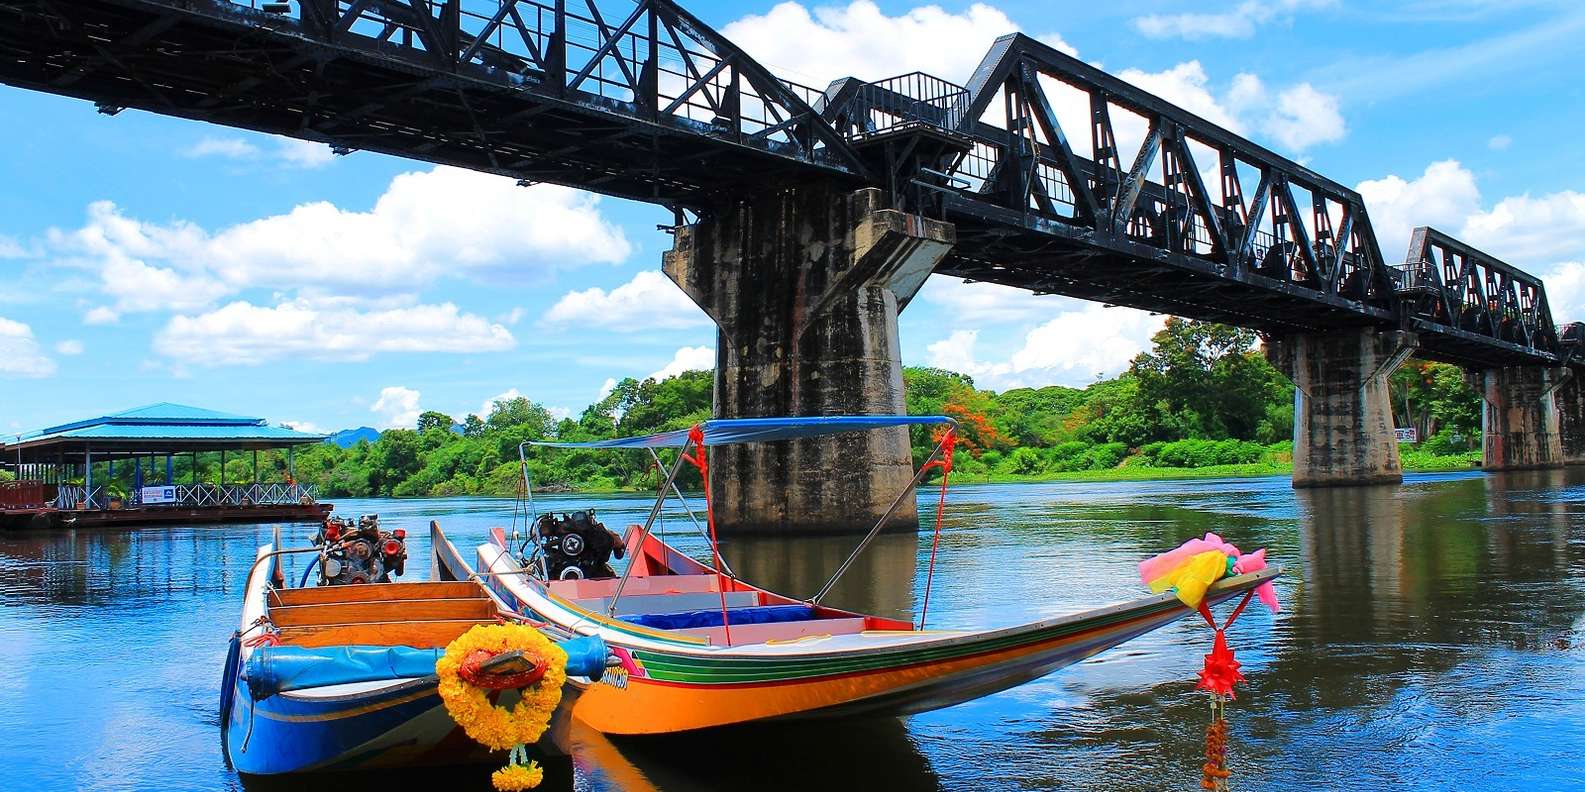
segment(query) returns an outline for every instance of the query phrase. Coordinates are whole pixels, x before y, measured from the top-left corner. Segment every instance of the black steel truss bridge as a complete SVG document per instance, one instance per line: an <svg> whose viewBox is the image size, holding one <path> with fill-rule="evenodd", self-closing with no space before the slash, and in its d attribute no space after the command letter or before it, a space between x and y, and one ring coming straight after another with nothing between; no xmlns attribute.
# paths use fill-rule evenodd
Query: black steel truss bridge
<svg viewBox="0 0 1585 792"><path fill-rule="evenodd" d="M970 279L1237 325L1277 334L1366 326L1413 330L1425 356L1473 367L1558 364L1567 358L1540 280L1432 229L1419 229L1403 264L1383 258L1362 198L1353 190L1022 34L999 38L965 87L920 72L873 83L847 78L818 89L780 79L672 0L0 0L0 82L93 101L106 115L130 108L327 143L339 153L368 150L655 203L696 217L765 187L822 181L883 189L896 208L952 221L960 241L937 271Z"/></svg>

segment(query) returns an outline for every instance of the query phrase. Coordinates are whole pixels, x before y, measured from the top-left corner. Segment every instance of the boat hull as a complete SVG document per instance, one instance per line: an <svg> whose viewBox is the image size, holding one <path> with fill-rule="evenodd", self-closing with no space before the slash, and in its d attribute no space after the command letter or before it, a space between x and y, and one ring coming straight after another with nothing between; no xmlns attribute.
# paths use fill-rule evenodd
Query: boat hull
<svg viewBox="0 0 1585 792"><path fill-rule="evenodd" d="M1170 594L1016 627L980 632L930 632L868 631L856 636L816 636L781 647L720 647L677 643L578 611L520 575L498 574L490 583L502 600L528 615L572 630L599 633L628 667L627 686L585 688L572 715L598 731L621 735L673 733L766 721L831 718L861 715L907 715L954 705L1024 684L1163 626L1192 612ZM1220 581L1207 594L1212 604L1248 591L1278 573L1274 571ZM515 564L499 548L488 545L479 548L481 568L507 574Z"/></svg>
<svg viewBox="0 0 1585 792"><path fill-rule="evenodd" d="M228 756L237 772L260 775L433 765L463 764L490 761L489 753L462 733L445 709L433 681L418 680L365 694L328 696L281 693L257 702L252 700L244 682L237 681L233 692L234 700L225 735Z"/></svg>

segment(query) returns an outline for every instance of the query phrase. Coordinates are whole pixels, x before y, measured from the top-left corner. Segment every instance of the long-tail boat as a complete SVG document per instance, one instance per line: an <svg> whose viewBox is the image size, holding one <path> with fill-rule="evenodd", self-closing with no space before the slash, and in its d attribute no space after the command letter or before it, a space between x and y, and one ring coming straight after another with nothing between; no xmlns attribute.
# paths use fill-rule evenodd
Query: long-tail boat
<svg viewBox="0 0 1585 792"><path fill-rule="evenodd" d="M819 593L804 601L762 589L738 578L721 559L713 528L706 532L712 551L711 564L694 560L649 532L669 495L685 462L700 463L707 447L740 442L765 442L887 426L940 424L941 441L913 481L917 484L950 457L955 425L949 417L865 416L816 418L714 420L686 431L592 443L535 443L545 445L604 448L680 449L646 522L617 537L585 512L539 516L520 545L499 528L477 549L478 566L495 595L518 613L558 626L573 634L600 636L620 661L627 678L622 686L581 686L572 714L593 728L612 735L673 733L761 721L871 715L906 715L951 706L1020 685L1165 625L1193 611L1170 592L1031 623L978 630L926 630L922 612L918 623L826 607L821 600L891 516L880 519ZM1209 587L1204 601L1211 605L1260 586L1281 572L1276 568L1224 578ZM606 564L611 554L630 556L620 576Z"/></svg>
<svg viewBox="0 0 1585 792"><path fill-rule="evenodd" d="M311 548L283 549L278 528L273 543L260 546L247 578L240 626L230 643L221 690L222 747L229 764L242 774L261 775L414 766L438 766L491 761L487 750L466 736L449 715L437 689L436 662L446 646L473 626L520 618L457 562L457 550L435 524L431 526L431 578L429 582L388 582L390 574L405 565L405 534L329 522ZM567 672L590 681L600 678L608 656L601 642L546 628L568 654ZM569 708L582 688L568 685L539 750L555 755L564 743ZM297 551L317 554L296 588L288 586L279 561ZM499 705L515 704L516 691L503 691ZM320 570L320 585L305 585L315 566ZM521 657L502 657L501 663L522 663Z"/></svg>

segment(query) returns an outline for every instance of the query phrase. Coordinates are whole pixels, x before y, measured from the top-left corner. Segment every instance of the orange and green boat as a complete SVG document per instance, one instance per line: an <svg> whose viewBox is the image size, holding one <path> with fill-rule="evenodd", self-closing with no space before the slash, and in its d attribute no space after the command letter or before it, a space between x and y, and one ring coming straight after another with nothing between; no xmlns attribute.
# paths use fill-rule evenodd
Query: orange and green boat
<svg viewBox="0 0 1585 792"><path fill-rule="evenodd" d="M574 559L602 540L588 529L606 530L586 514L541 516L519 548L499 528L477 550L479 575L500 601L521 614L575 634L600 636L628 676L624 685L583 685L572 716L607 734L663 734L767 721L874 715L906 715L955 705L1017 686L1104 651L1194 612L1170 592L1021 625L974 630L925 629L922 624L823 606L819 595L804 601L762 589L736 577L713 551L711 564L694 560L648 531L691 447L774 440L890 425L937 423L946 427L937 455L950 452L954 424L947 418L868 416L853 418L713 420L691 431L581 445L608 448L682 448L647 524L632 526L621 540L608 543L630 557L622 575L598 573L605 559ZM1219 579L1206 593L1205 602L1213 604L1256 588L1281 573L1276 568ZM876 534L873 530L855 549L856 557ZM470 573L457 561L459 577Z"/></svg>

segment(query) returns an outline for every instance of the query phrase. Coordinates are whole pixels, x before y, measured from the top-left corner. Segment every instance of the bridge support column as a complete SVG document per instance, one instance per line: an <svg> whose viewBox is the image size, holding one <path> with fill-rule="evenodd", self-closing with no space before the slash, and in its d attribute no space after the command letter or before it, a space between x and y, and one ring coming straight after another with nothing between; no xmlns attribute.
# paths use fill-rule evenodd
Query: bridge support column
<svg viewBox="0 0 1585 792"><path fill-rule="evenodd" d="M752 195L676 232L673 249L664 256L664 270L718 325L714 412L719 418L904 413L897 315L956 241L952 225L884 208L879 190L851 192L830 185L810 185ZM866 532L910 483L913 473L908 430L898 428L796 441L723 447L714 452L712 486L718 524L724 533ZM887 530L917 530L914 498L908 497L888 522Z"/></svg>
<svg viewBox="0 0 1585 792"><path fill-rule="evenodd" d="M1487 470L1515 470L1556 468L1564 465L1564 454L1561 441L1559 412L1554 401L1555 392L1565 384L1557 370L1540 367L1513 367L1483 370L1479 374L1483 403L1483 467Z"/></svg>
<svg viewBox="0 0 1585 792"><path fill-rule="evenodd" d="M1293 462L1293 484L1294 488L1394 483L1402 482L1402 471L1393 424L1388 385L1389 376L1416 348L1417 338L1411 333L1381 331L1371 328L1344 328L1323 333L1294 335L1268 340L1267 357L1292 380L1296 387Z"/></svg>
<svg viewBox="0 0 1585 792"><path fill-rule="evenodd" d="M1559 436L1563 459L1566 465L1585 465L1585 376L1570 366L1564 369L1562 386L1556 390L1555 403L1559 421Z"/></svg>

